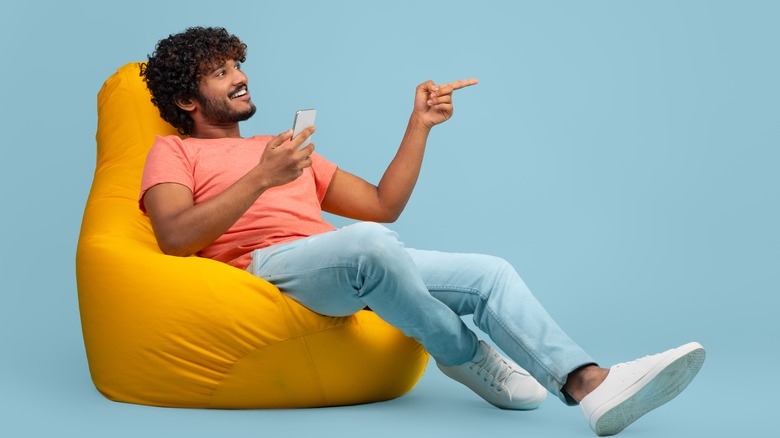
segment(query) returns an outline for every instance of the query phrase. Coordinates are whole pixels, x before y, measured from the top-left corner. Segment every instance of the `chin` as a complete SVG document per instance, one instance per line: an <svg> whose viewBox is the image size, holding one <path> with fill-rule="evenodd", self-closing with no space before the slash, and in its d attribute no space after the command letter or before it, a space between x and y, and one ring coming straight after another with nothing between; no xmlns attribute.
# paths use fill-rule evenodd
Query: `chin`
<svg viewBox="0 0 780 438"><path fill-rule="evenodd" d="M238 121L244 121L249 119L250 118L255 114L256 110L256 106L252 103L251 106L249 110L241 114Z"/></svg>

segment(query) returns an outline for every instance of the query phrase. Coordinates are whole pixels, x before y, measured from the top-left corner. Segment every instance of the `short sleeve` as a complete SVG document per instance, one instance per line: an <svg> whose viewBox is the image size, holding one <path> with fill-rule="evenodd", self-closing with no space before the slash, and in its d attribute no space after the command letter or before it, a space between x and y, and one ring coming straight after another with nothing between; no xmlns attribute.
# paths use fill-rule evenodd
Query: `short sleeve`
<svg viewBox="0 0 780 438"><path fill-rule="evenodd" d="M329 161L317 153L311 153L312 163L312 169L314 177L318 201L322 203L323 200L331 181L337 169L337 165Z"/></svg>
<svg viewBox="0 0 780 438"><path fill-rule="evenodd" d="M194 174L193 161L187 152L181 139L175 136L157 136L147 156L143 173L139 198L139 208L146 214L143 198L147 190L156 185L164 183L175 183L183 185L194 191Z"/></svg>

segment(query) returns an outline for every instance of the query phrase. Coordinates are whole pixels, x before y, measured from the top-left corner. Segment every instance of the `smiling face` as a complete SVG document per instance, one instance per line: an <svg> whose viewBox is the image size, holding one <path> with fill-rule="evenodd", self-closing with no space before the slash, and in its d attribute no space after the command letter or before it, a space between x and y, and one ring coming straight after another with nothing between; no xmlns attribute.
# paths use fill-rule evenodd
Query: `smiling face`
<svg viewBox="0 0 780 438"><path fill-rule="evenodd" d="M241 70L240 62L233 60L229 60L218 65L206 74L201 80L196 100L202 122L213 125L230 125L249 119L256 111L256 107L251 100L248 90L247 77Z"/></svg>

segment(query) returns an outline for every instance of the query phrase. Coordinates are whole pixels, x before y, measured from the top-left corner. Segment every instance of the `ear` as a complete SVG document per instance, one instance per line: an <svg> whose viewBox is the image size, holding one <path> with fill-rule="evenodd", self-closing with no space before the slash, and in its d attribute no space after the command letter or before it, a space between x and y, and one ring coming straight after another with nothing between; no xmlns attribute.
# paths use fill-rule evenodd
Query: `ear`
<svg viewBox="0 0 780 438"><path fill-rule="evenodd" d="M175 99L175 101L176 105L185 111L190 112L194 110L197 106L197 102L195 100L188 98L182 98L180 99Z"/></svg>

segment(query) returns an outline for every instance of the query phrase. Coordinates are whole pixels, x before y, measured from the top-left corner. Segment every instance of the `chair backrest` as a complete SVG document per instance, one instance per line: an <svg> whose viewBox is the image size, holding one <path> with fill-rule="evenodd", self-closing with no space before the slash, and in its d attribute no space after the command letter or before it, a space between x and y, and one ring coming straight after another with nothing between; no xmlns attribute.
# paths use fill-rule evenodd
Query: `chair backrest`
<svg viewBox="0 0 780 438"><path fill-rule="evenodd" d="M128 233L132 240L140 240L157 245L150 233L137 233L136 227L148 227L148 221L138 209L137 202L145 159L156 135L169 135L177 133L176 129L161 118L157 109L151 102L151 96L140 75L141 63L131 63L122 67L106 81L98 94L98 113L96 169L82 225L80 240L107 233Z"/></svg>

